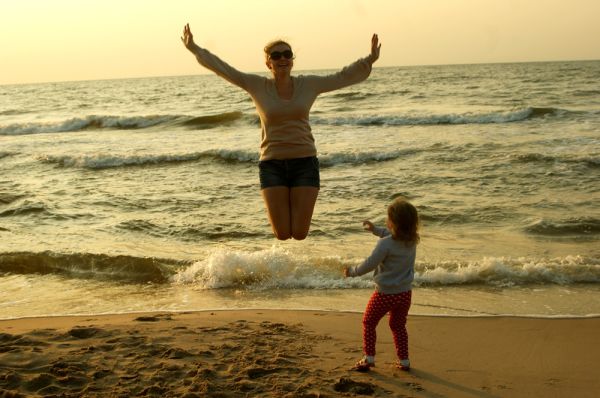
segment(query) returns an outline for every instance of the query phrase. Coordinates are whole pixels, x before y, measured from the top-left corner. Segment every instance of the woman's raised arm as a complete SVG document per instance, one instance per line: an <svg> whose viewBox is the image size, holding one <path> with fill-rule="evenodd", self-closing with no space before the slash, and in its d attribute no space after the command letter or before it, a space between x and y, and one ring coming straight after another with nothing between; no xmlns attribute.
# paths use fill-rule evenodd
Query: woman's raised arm
<svg viewBox="0 0 600 398"><path fill-rule="evenodd" d="M211 53L207 50L199 46L194 42L193 37L189 24L185 24L181 39L185 47L194 55L200 64L233 84L242 88L248 91L248 88L252 79L259 79L258 75L253 75L241 72L228 64L215 55Z"/></svg>

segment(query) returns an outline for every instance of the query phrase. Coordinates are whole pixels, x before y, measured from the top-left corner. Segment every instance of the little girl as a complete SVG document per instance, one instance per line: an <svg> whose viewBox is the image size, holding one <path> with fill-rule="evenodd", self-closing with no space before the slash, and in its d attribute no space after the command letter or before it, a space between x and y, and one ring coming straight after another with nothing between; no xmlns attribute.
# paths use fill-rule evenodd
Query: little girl
<svg viewBox="0 0 600 398"><path fill-rule="evenodd" d="M374 281L376 285L376 290L370 298L363 317L363 349L365 356L354 365L354 370L367 371L375 365L376 326L385 314L390 313L389 324L392 332L398 358L397 368L407 371L411 368L408 353L408 336L406 328L406 319L411 303L411 287L414 276L414 267L416 252L416 246L420 239L418 231L419 221L417 210L414 206L402 198L398 198L387 208L387 229L375 226L369 221L362 222L365 229L382 238L378 242L370 256L359 266L344 268L344 274L347 278L363 275L374 270Z"/></svg>

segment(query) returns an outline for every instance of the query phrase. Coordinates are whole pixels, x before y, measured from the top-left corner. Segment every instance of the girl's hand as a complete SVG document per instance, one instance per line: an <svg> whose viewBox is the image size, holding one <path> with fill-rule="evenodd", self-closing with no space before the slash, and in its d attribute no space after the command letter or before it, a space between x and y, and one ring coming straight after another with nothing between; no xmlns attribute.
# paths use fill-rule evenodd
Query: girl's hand
<svg viewBox="0 0 600 398"><path fill-rule="evenodd" d="M373 231L375 227L373 223L368 220L364 220L366 221L363 221L363 225L364 229L370 232L374 232Z"/></svg>
<svg viewBox="0 0 600 398"><path fill-rule="evenodd" d="M369 57L372 64L373 63L379 58L381 45L378 41L378 36L377 34L373 34L371 41L371 53Z"/></svg>
<svg viewBox="0 0 600 398"><path fill-rule="evenodd" d="M183 35L181 39L186 48L191 51L195 45L194 41L193 40L193 35L190 29L189 24L186 24L184 27Z"/></svg>

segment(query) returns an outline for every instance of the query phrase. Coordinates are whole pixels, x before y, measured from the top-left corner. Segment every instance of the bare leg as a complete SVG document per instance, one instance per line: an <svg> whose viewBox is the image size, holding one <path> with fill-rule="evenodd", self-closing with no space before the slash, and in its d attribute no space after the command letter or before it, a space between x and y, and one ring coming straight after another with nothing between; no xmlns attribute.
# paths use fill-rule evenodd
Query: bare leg
<svg viewBox="0 0 600 398"><path fill-rule="evenodd" d="M299 240L305 239L309 231L314 208L319 190L318 188L310 186L292 187L290 193L291 235L294 239Z"/></svg>
<svg viewBox="0 0 600 398"><path fill-rule="evenodd" d="M286 240L291 238L290 200L290 189L285 186L277 186L273 187L265 188L261 190L261 191L267 210L270 223L275 237L280 240Z"/></svg>

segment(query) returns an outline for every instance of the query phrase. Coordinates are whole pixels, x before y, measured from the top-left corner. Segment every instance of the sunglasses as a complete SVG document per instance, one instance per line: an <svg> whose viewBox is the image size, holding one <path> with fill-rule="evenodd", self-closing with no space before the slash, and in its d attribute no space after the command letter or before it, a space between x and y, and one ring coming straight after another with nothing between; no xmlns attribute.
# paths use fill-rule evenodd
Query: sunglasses
<svg viewBox="0 0 600 398"><path fill-rule="evenodd" d="M275 60L275 61L280 59L283 57L287 59L292 59L294 55L292 51L290 50L286 50L281 52L279 51L274 51L270 53L269 57L271 60Z"/></svg>

